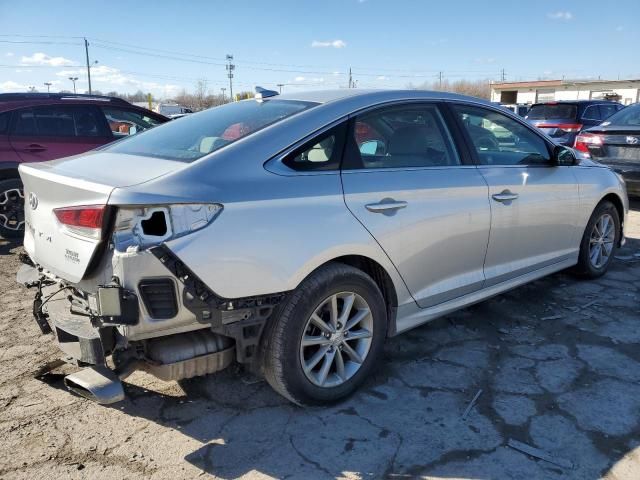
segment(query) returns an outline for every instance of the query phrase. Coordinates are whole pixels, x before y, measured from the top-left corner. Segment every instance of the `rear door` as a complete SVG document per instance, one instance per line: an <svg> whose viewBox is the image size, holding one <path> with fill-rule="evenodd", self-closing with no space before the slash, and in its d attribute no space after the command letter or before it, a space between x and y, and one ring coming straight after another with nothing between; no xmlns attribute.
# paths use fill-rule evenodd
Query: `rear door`
<svg viewBox="0 0 640 480"><path fill-rule="evenodd" d="M567 259L577 253L581 226L577 224L579 205L579 192L572 166L552 166L550 147L541 135L519 121L496 110L481 106L457 103L450 105L466 135L479 164L479 170L488 183L491 202L491 233L484 268L487 287Z"/></svg>
<svg viewBox="0 0 640 480"><path fill-rule="evenodd" d="M33 162L51 160L74 155L86 152L113 140L98 109L94 106L70 105L48 105L21 109L14 112L10 136L10 143L23 162Z"/></svg>
<svg viewBox="0 0 640 480"><path fill-rule="evenodd" d="M20 162L20 158L13 148L9 140L9 126L12 112L2 112L0 115L0 169L9 168L16 168L18 163Z"/></svg>
<svg viewBox="0 0 640 480"><path fill-rule="evenodd" d="M355 116L351 121L343 162L342 179L345 201L348 208L369 231L393 261L419 306L429 307L480 289L484 280L482 268L489 234L490 214L486 183L464 152L457 148L439 105L432 103L413 103L380 108Z"/></svg>

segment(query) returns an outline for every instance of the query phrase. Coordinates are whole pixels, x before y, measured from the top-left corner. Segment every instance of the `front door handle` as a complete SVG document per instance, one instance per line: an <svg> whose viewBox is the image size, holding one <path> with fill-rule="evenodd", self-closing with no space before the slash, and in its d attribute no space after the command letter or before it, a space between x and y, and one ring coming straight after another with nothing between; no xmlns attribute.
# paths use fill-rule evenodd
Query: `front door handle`
<svg viewBox="0 0 640 480"><path fill-rule="evenodd" d="M43 146L38 144L29 144L25 149L26 151L31 152L39 152L47 150L45 149L47 148Z"/></svg>
<svg viewBox="0 0 640 480"><path fill-rule="evenodd" d="M378 203L368 204L364 206L368 211L376 213L391 214L400 209L406 208L408 204L406 201L396 201L392 199L383 199Z"/></svg>
<svg viewBox="0 0 640 480"><path fill-rule="evenodd" d="M514 193L507 189L508 190L503 190L501 193L492 195L493 200L503 203L508 202L510 202L517 199L520 196L516 193Z"/></svg>

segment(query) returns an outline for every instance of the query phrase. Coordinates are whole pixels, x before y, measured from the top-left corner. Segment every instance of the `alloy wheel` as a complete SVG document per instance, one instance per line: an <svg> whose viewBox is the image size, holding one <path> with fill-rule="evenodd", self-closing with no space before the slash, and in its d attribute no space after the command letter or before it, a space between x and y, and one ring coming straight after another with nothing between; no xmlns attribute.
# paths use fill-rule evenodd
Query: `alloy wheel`
<svg viewBox="0 0 640 480"><path fill-rule="evenodd" d="M613 250L615 239L615 224L613 218L610 214L605 213L596 221L592 230L589 243L589 256L590 262L593 267L598 269L604 266L608 261Z"/></svg>
<svg viewBox="0 0 640 480"><path fill-rule="evenodd" d="M24 228L24 195L22 190L17 188L13 188L0 192L0 226L8 230L19 231Z"/></svg>
<svg viewBox="0 0 640 480"><path fill-rule="evenodd" d="M341 292L332 295L321 302L307 321L300 343L300 360L305 375L314 385L325 388L339 386L354 376L362 366L369 352L373 337L373 318L369 305L361 296L353 292Z"/></svg>

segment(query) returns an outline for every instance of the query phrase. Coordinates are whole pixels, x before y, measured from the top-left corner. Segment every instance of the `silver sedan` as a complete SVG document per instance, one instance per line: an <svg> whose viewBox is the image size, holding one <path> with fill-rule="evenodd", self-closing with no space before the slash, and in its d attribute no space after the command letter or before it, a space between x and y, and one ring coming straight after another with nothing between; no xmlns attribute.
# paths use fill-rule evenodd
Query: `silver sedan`
<svg viewBox="0 0 640 480"><path fill-rule="evenodd" d="M25 246L32 263L31 284L37 286L34 314L43 331L54 330L61 350L87 368L65 378L69 389L106 404L123 398L121 379L138 368L170 381L214 372L237 362L264 376L276 391L298 404L333 402L353 392L374 370L386 339L453 311L565 268L590 279L604 274L623 239L628 203L623 180L608 168L588 160L577 160L572 150L558 145L517 116L478 99L440 92L343 90L282 95L260 89L255 99L230 104L185 117L88 154L19 168L27 198Z"/></svg>

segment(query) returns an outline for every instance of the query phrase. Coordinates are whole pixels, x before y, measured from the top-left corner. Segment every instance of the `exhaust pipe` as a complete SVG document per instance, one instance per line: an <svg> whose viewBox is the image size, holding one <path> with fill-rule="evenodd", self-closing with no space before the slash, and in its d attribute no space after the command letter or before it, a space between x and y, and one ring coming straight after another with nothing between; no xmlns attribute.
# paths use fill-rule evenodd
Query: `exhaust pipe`
<svg viewBox="0 0 640 480"><path fill-rule="evenodd" d="M125 396L122 384L120 380L116 374L105 366L94 366L89 367L67 376L64 379L64 383L69 390L81 396L94 401L100 404L111 404L123 400Z"/></svg>

